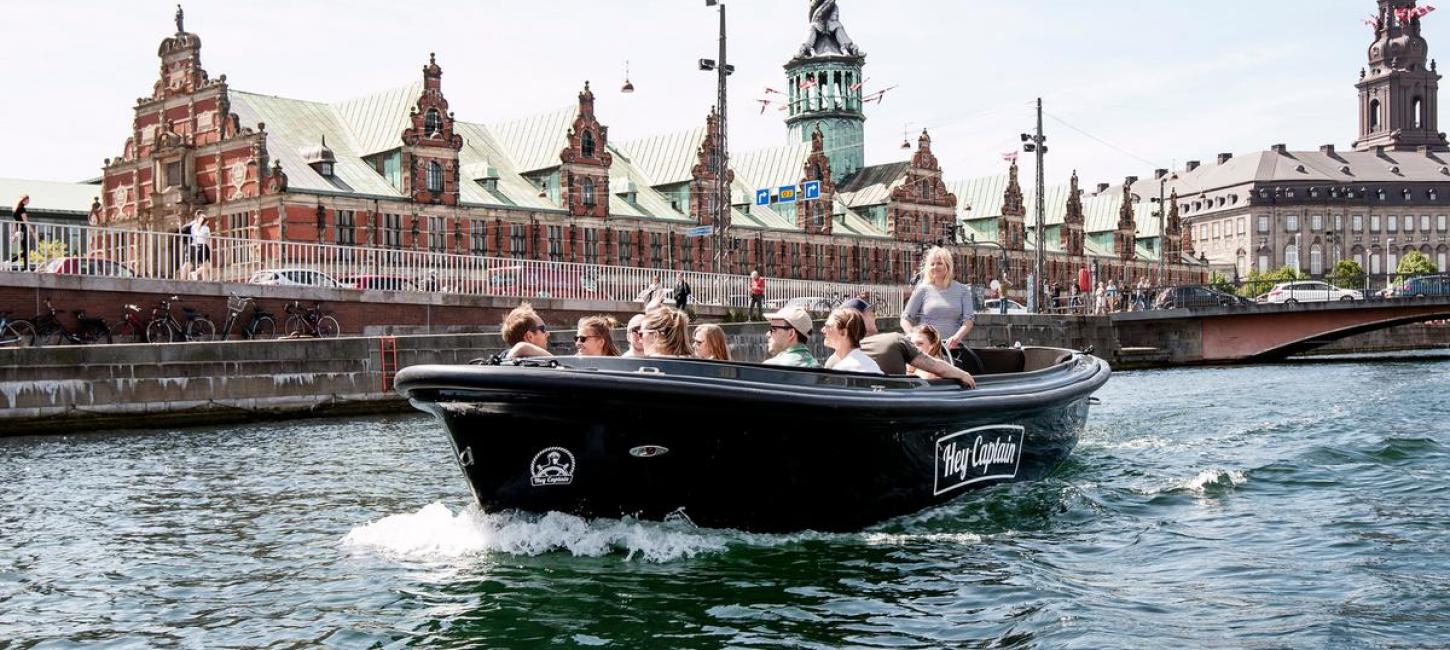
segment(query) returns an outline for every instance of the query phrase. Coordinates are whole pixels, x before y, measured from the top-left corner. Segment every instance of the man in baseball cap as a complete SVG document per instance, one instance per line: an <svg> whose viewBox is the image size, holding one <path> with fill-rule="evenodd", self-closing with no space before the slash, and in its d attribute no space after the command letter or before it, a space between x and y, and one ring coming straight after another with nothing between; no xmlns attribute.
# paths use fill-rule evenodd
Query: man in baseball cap
<svg viewBox="0 0 1450 650"><path fill-rule="evenodd" d="M796 307L787 307L777 312L765 314L765 319L769 322L768 349L771 358L764 363L770 365L816 368L821 366L811 354L807 346L812 328L812 319L803 308Z"/></svg>

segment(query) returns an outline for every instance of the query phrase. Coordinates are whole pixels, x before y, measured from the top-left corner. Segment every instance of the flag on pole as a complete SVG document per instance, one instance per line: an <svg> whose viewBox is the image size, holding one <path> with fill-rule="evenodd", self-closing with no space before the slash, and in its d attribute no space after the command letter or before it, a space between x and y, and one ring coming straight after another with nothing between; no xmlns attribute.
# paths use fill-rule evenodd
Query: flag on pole
<svg viewBox="0 0 1450 650"><path fill-rule="evenodd" d="M766 86L765 91L766 94L784 94L782 92Z"/></svg>
<svg viewBox="0 0 1450 650"><path fill-rule="evenodd" d="M850 91L859 91L863 86L871 78L867 78L855 83L850 86Z"/></svg>
<svg viewBox="0 0 1450 650"><path fill-rule="evenodd" d="M1018 158L1018 152L1014 151L1006 152L1001 154L1003 160L1007 161L1012 164L1016 165Z"/></svg>
<svg viewBox="0 0 1450 650"><path fill-rule="evenodd" d="M818 85L817 79L811 77L800 80L799 87L802 90L806 90L814 87Z"/></svg>

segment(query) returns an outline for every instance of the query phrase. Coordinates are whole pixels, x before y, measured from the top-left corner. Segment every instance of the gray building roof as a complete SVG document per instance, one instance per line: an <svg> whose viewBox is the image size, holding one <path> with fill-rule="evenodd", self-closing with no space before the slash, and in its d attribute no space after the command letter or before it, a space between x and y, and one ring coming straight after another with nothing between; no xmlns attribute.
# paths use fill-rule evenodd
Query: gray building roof
<svg viewBox="0 0 1450 650"><path fill-rule="evenodd" d="M9 215L22 195L30 195L30 201L27 209L33 213L50 213L84 217L88 215L93 202L100 194L101 190L99 184L85 183L75 183L7 178L0 178L0 210Z"/></svg>

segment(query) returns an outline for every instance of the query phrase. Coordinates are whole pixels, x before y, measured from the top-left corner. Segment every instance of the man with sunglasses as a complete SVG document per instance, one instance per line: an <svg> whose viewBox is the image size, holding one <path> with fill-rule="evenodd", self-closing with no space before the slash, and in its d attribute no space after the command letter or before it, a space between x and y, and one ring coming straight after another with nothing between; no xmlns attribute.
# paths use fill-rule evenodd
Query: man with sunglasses
<svg viewBox="0 0 1450 650"><path fill-rule="evenodd" d="M811 354L807 344L812 328L812 318L800 307L789 307L777 312L764 315L770 326L768 337L768 350L771 358L764 362L767 365L818 368L820 364Z"/></svg>
<svg viewBox="0 0 1450 650"><path fill-rule="evenodd" d="M641 330L646 319L645 314L636 314L628 321L627 330L627 339L629 347L620 357L641 357L645 356L644 342Z"/></svg>
<svg viewBox="0 0 1450 650"><path fill-rule="evenodd" d="M520 306L509 313L502 324L501 333L505 343L510 347L504 357L509 359L538 356L552 356L548 349L549 335L547 327L541 318L528 302L522 302Z"/></svg>

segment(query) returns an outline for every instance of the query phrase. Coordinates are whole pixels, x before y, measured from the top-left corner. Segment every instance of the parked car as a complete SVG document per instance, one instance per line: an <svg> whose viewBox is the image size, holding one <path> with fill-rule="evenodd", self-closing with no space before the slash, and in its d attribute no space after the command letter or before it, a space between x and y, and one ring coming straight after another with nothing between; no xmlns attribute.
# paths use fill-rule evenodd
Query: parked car
<svg viewBox="0 0 1450 650"><path fill-rule="evenodd" d="M589 298L597 291L598 281L591 272L581 269L532 267L520 265L497 268L486 271L480 288L474 283L465 283L465 289L478 289L479 293L488 295L515 296L527 298Z"/></svg>
<svg viewBox="0 0 1450 650"><path fill-rule="evenodd" d="M982 313L991 314L1001 314L1001 299L993 298L984 301L983 306ZM1028 310L1022 304L1010 299L1006 299L1007 305L1006 315L1027 314Z"/></svg>
<svg viewBox="0 0 1450 650"><path fill-rule="evenodd" d="M408 291L418 291L419 287L412 281L404 277L380 275L359 275L345 277L338 280L343 287L365 290Z"/></svg>
<svg viewBox="0 0 1450 650"><path fill-rule="evenodd" d="M1450 275L1439 274L1408 278L1402 284L1385 289L1380 295L1387 298L1413 298L1450 296Z"/></svg>
<svg viewBox="0 0 1450 650"><path fill-rule="evenodd" d="M1153 309L1200 308L1243 306L1253 305L1254 301L1232 294L1202 286L1181 286L1162 290L1156 297L1153 304Z"/></svg>
<svg viewBox="0 0 1450 650"><path fill-rule="evenodd" d="M324 273L310 269L300 268L282 268L256 271L247 282L253 284L287 286L306 286L336 288L341 286L336 280Z"/></svg>
<svg viewBox="0 0 1450 650"><path fill-rule="evenodd" d="M72 274L124 278L136 277L135 273L125 265L105 259L78 257L61 257L50 260L38 268L38 272L45 273Z"/></svg>
<svg viewBox="0 0 1450 650"><path fill-rule="evenodd" d="M1269 292L1258 297L1257 301L1261 303L1295 303L1364 300L1364 295L1359 291L1343 289L1320 281L1297 281L1276 284Z"/></svg>

